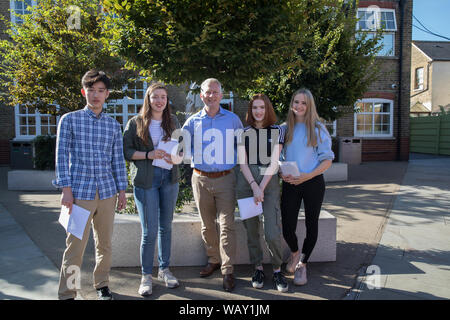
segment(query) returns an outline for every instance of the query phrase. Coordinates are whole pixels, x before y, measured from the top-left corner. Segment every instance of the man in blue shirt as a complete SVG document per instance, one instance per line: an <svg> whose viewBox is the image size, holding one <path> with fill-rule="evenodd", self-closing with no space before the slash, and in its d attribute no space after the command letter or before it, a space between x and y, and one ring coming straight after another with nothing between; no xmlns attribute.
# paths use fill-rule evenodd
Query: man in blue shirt
<svg viewBox="0 0 450 320"><path fill-rule="evenodd" d="M94 286L97 290L98 297L102 300L112 300L112 295L108 287L111 262L111 243L116 202L118 211L124 209L126 205L127 174L123 154L123 142L120 124L116 121L102 112L103 105L109 94L108 90L110 81L103 71L90 70L82 78L82 94L86 99L86 108L68 113L61 117L58 127L56 157L56 178L52 183L57 187L62 189L61 204L69 209L70 214L74 204L88 210L90 214L82 240L69 233L67 234L66 245L61 268L58 295L59 299L74 299L78 288L80 272L83 256L89 236L91 222L93 227L96 252L96 265L94 271Z"/></svg>
<svg viewBox="0 0 450 320"><path fill-rule="evenodd" d="M220 102L223 97L221 83L217 79L209 78L202 83L200 96L204 104L204 108L192 116L184 123L183 129L187 130L191 138L191 148L192 160L191 164L194 168L192 179L193 193L202 223L201 231L208 258L208 264L200 273L200 277L207 277L220 268L223 275L223 286L226 291L232 291L234 287L233 266L235 255L235 233L234 222L236 177L233 169L237 163L236 140L236 131L243 128L242 124L237 115L220 107ZM216 229L216 218L220 226L220 235Z"/></svg>

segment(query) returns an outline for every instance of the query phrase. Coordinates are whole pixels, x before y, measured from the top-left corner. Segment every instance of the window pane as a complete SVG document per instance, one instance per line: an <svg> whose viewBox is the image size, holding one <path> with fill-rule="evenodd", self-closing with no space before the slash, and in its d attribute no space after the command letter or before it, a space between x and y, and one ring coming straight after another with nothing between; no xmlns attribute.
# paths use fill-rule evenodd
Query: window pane
<svg viewBox="0 0 450 320"><path fill-rule="evenodd" d="M389 113L390 111L390 103L383 103L382 112L384 112Z"/></svg>
<svg viewBox="0 0 450 320"><path fill-rule="evenodd" d="M394 37L393 34L383 34L382 38L380 40L380 45L381 43L383 47L381 50L378 54L380 56L390 56L394 55L393 50L394 41Z"/></svg>
<svg viewBox="0 0 450 320"><path fill-rule="evenodd" d="M27 117L20 117L20 125L27 125Z"/></svg>
<svg viewBox="0 0 450 320"><path fill-rule="evenodd" d="M382 132L383 134L387 134L391 133L389 131L390 129L390 125L382 125Z"/></svg>
<svg viewBox="0 0 450 320"><path fill-rule="evenodd" d="M36 127L34 126L29 126L29 130L27 131L29 131L29 135L36 135Z"/></svg>
<svg viewBox="0 0 450 320"><path fill-rule="evenodd" d="M122 125L123 125L123 117L121 116L116 116L116 120Z"/></svg>
<svg viewBox="0 0 450 320"><path fill-rule="evenodd" d="M116 105L116 113L122 114L123 113L122 109L123 111L123 106L121 105Z"/></svg>
<svg viewBox="0 0 450 320"><path fill-rule="evenodd" d="M27 127L25 126L20 126L20 135L26 135L28 134L27 129Z"/></svg>
<svg viewBox="0 0 450 320"><path fill-rule="evenodd" d="M41 116L41 125L48 125L49 118L44 116Z"/></svg>
<svg viewBox="0 0 450 320"><path fill-rule="evenodd" d="M371 127L372 124L372 120L373 116L371 115L364 115L364 124L366 125L370 124Z"/></svg>
<svg viewBox="0 0 450 320"><path fill-rule="evenodd" d="M364 126L364 133L367 134L372 134L372 124L370 123L371 124L366 123Z"/></svg>
<svg viewBox="0 0 450 320"><path fill-rule="evenodd" d="M374 134L380 134L381 132L381 125L376 124L374 127Z"/></svg>
<svg viewBox="0 0 450 320"><path fill-rule="evenodd" d="M42 127L41 128L41 134L44 135L48 134L48 127L44 127L46 126Z"/></svg>
<svg viewBox="0 0 450 320"><path fill-rule="evenodd" d="M382 118L382 123L385 124L390 124L390 116L388 115L383 115Z"/></svg>
<svg viewBox="0 0 450 320"><path fill-rule="evenodd" d="M35 117L28 117L28 124L30 125L34 125L36 124L36 120Z"/></svg>
<svg viewBox="0 0 450 320"><path fill-rule="evenodd" d="M50 134L52 135L56 135L56 126L51 126L50 129Z"/></svg>
<svg viewBox="0 0 450 320"><path fill-rule="evenodd" d="M27 109L28 114L35 114L35 107L29 107L27 108L28 110Z"/></svg>
<svg viewBox="0 0 450 320"><path fill-rule="evenodd" d="M359 125L363 125L364 123L364 115L358 114L357 117L357 123L358 127Z"/></svg>
<svg viewBox="0 0 450 320"><path fill-rule="evenodd" d="M381 124L382 118L382 116L378 114L375 114L374 117L374 124Z"/></svg>
<svg viewBox="0 0 450 320"><path fill-rule="evenodd" d="M374 106L374 112L381 112L382 108L382 104L380 103L375 103Z"/></svg>
<svg viewBox="0 0 450 320"><path fill-rule="evenodd" d="M128 105L128 113L133 114L135 113L135 105Z"/></svg>
<svg viewBox="0 0 450 320"><path fill-rule="evenodd" d="M372 112L372 103L364 103L363 112Z"/></svg>

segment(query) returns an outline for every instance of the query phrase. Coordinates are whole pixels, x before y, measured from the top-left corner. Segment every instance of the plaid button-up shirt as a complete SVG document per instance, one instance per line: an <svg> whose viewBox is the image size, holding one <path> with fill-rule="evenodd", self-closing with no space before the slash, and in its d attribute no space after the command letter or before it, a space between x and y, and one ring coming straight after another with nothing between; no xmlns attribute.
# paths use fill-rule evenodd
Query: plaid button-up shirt
<svg viewBox="0 0 450 320"><path fill-rule="evenodd" d="M127 175L123 151L123 139L121 129L118 122L102 112L98 117L86 105L84 109L68 113L61 117L58 128L56 155L56 179L52 181L54 186L60 188L71 187L74 198L81 200L93 200L98 189L100 200L112 197L118 192L127 188Z"/></svg>

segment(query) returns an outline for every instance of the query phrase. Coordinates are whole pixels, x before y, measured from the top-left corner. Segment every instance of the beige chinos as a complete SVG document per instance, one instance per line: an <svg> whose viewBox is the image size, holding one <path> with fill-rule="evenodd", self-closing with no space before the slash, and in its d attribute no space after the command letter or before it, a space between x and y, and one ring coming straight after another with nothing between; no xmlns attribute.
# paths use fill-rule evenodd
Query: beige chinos
<svg viewBox="0 0 450 320"><path fill-rule="evenodd" d="M75 275L73 266L81 268L84 252L89 238L89 234L92 226L96 251L95 250L96 264L93 272L94 286L96 289L108 286L109 282L109 273L111 266L112 254L111 241L112 237L116 202L117 196L101 200L99 199L98 190L94 200L81 200L75 199L73 203L89 211L90 215L84 232L82 241L71 234L67 232L66 247L63 258L63 264L61 268L58 295L60 299L76 298L76 288L72 287L76 282L74 277Z"/></svg>
<svg viewBox="0 0 450 320"><path fill-rule="evenodd" d="M231 173L218 178L212 178L199 175L194 171L192 175L192 182L194 198L201 217L201 230L202 238L204 242L209 263L221 264L221 271L223 275L233 273L233 267L236 248L234 221L235 203L236 203L235 192L236 178L235 171L231 169ZM217 230L216 219L219 225L219 230Z"/></svg>

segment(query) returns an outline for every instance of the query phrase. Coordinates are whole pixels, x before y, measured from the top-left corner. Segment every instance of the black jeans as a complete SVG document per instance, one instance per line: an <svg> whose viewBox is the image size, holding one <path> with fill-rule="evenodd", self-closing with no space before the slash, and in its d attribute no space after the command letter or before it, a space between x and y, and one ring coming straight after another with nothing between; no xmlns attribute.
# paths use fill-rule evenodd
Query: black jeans
<svg viewBox="0 0 450 320"><path fill-rule="evenodd" d="M325 191L325 182L322 174L299 185L293 185L283 181L282 187L281 206L281 211L283 235L292 253L298 251L298 240L296 234L296 229L298 216L302 200L304 201L305 215L306 237L303 243L302 253L305 255L302 262L307 263L317 241L318 233L318 227L319 217Z"/></svg>

